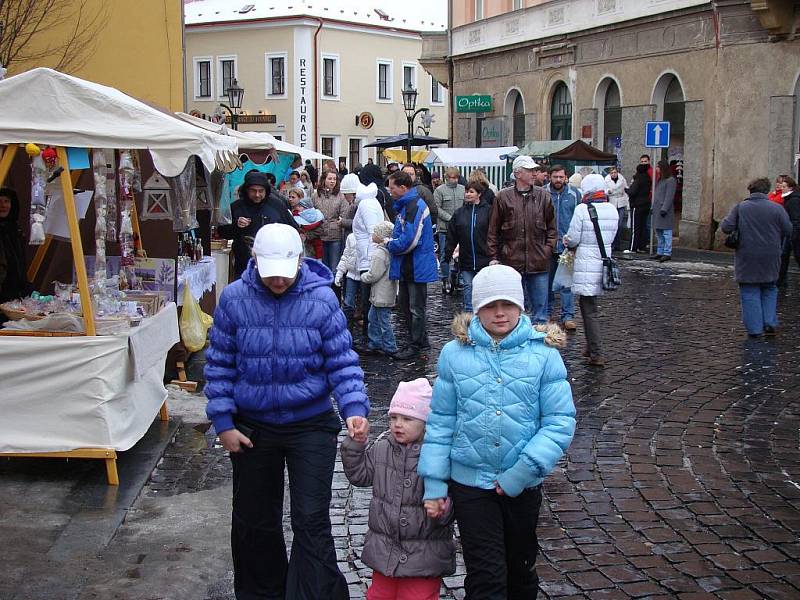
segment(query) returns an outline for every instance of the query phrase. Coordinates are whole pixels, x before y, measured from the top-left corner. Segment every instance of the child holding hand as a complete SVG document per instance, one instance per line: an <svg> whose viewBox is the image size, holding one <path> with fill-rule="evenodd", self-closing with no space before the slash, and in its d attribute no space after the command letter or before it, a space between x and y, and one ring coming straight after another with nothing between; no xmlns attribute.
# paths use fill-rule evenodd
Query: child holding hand
<svg viewBox="0 0 800 600"><path fill-rule="evenodd" d="M475 313L458 315L452 324L456 338L442 349L418 471L425 481L425 503L429 515L438 516L446 506L449 491L458 525L467 574L465 580L466 600L536 599L538 586L535 564L538 548L536 529L542 498L541 483L569 447L575 428L575 410L564 364L555 346L563 345L564 333L556 326L534 328L524 313L524 299L520 273L508 266L496 265L483 268L473 277L472 302Z"/></svg>
<svg viewBox="0 0 800 600"><path fill-rule="evenodd" d="M369 510L369 525L361 560L373 570L373 581L367 593L367 600L438 600L442 576L455 572L455 551L449 503L444 500L438 518L429 517L423 504L423 483L416 471L427 417L430 410L431 386L424 377L413 381L400 383L389 408L390 429L367 448L367 433L346 438L341 447L342 462L346 476L353 485L361 487L373 486L373 495Z"/></svg>

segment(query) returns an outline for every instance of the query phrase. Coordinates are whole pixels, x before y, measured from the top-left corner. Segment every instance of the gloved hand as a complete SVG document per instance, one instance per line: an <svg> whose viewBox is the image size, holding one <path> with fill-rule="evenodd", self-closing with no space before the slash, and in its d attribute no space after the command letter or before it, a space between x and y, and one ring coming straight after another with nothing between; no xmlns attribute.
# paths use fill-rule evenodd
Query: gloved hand
<svg viewBox="0 0 800 600"><path fill-rule="evenodd" d="M334 283L335 287L341 287L342 283L342 274L341 272L337 272L335 276Z"/></svg>

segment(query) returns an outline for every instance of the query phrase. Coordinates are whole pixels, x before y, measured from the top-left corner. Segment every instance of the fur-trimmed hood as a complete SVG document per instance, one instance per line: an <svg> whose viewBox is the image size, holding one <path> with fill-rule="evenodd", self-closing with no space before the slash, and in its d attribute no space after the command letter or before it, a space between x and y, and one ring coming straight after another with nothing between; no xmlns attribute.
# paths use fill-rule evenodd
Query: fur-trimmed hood
<svg viewBox="0 0 800 600"><path fill-rule="evenodd" d="M560 349L566 347L566 334L557 324L543 324L533 326L534 331L542 335L536 335L537 338L542 338L545 345ZM451 326L452 332L456 340L465 345L474 343L470 336L470 328L473 318L477 316L467 312L463 312L456 315L453 319Z"/></svg>

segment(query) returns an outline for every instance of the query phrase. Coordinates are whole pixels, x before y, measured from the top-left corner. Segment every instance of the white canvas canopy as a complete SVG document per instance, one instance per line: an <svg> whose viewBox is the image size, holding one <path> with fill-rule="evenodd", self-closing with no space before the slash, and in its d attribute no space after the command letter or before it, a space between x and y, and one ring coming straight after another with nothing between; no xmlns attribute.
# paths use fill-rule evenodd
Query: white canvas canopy
<svg viewBox="0 0 800 600"><path fill-rule="evenodd" d="M436 165L447 166L497 166L506 165L506 160L499 157L518 151L518 147L513 146L509 147L489 148L433 148L426 160L426 163L432 163Z"/></svg>
<svg viewBox="0 0 800 600"><path fill-rule="evenodd" d="M302 160L329 159L333 158L314 151L279 140L267 132L247 132L230 129L223 125L199 118L183 112L177 112L176 115L188 123L209 131L231 136L237 139L240 149L263 150L275 149L280 152L300 155Z"/></svg>
<svg viewBox="0 0 800 600"><path fill-rule="evenodd" d="M164 176L176 176L182 172L191 155L198 156L209 170L237 160L238 146L236 138L199 129L127 95L116 89L87 81L46 68L37 68L0 81L0 145L31 142L53 146L149 150L155 167Z"/></svg>

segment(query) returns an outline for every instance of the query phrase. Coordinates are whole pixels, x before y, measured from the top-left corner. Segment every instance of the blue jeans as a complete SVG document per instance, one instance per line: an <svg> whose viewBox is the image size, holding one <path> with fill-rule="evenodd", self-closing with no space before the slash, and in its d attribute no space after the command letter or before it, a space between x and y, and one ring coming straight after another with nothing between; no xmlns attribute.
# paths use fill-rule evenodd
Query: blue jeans
<svg viewBox="0 0 800 600"><path fill-rule="evenodd" d="M388 307L379 307L371 306L369 310L368 321L368 330L369 348L378 349L388 353L393 353L397 352L397 347L395 337L390 322L390 316L392 309Z"/></svg>
<svg viewBox="0 0 800 600"><path fill-rule="evenodd" d="M775 283L753 284L745 284L739 283L742 314L742 319L748 334L757 335L764 333L764 327L778 328L777 309L777 287Z"/></svg>
<svg viewBox="0 0 800 600"><path fill-rule="evenodd" d="M531 318L534 324L546 323L548 320L548 293L549 271L538 273L527 273L522 275L522 282L525 299L526 311L531 314Z"/></svg>
<svg viewBox="0 0 800 600"><path fill-rule="evenodd" d="M672 250L672 229L656 229L657 243L657 255L664 256L671 256Z"/></svg>
<svg viewBox="0 0 800 600"><path fill-rule="evenodd" d="M335 271L341 256L341 243L340 239L335 241L323 241L323 256L322 261L333 273Z"/></svg>
<svg viewBox="0 0 800 600"><path fill-rule="evenodd" d="M463 283L463 294L464 310L467 312L472 312L473 307L472 302L472 282L477 272L473 271L460 271L460 276Z"/></svg>
<svg viewBox="0 0 800 600"><path fill-rule="evenodd" d="M343 296L343 311L348 319L352 318L356 307L356 296L360 283L346 276L343 279L344 283L343 288L344 293Z"/></svg>
<svg viewBox="0 0 800 600"><path fill-rule="evenodd" d="M567 287L562 287L558 289L560 300L560 321L574 320L575 310L575 301L571 288ZM559 255L553 255L551 258L551 267L548 279L548 307L547 312L549 316L553 314L555 306L555 291L553 291L552 286L556 270L558 265Z"/></svg>
<svg viewBox="0 0 800 600"><path fill-rule="evenodd" d="M449 263L445 259L446 233L442 232L438 232L438 245L439 253L440 275L441 279L446 279L449 275Z"/></svg>

